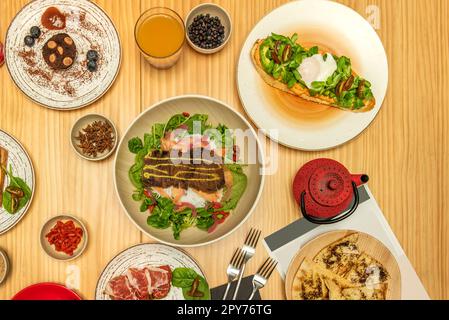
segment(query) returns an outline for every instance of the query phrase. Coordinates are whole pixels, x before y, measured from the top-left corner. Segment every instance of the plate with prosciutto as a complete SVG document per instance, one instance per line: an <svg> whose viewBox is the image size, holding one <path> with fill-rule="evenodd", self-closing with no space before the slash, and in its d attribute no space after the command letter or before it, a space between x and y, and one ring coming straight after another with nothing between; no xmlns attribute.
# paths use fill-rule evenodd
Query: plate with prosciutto
<svg viewBox="0 0 449 320"><path fill-rule="evenodd" d="M170 246L162 244L141 244L125 250L112 259L101 275L97 285L95 298L99 300L210 300L210 290L205 276L199 265L185 252Z"/></svg>

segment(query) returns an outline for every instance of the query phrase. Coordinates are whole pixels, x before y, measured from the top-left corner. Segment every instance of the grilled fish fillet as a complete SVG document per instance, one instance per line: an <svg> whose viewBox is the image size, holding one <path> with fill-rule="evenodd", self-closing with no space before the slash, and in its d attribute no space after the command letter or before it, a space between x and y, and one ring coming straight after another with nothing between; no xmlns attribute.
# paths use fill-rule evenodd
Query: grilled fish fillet
<svg viewBox="0 0 449 320"><path fill-rule="evenodd" d="M375 105L375 99L364 100L365 106L361 108L352 110L347 108L341 107L335 104L337 102L332 98L327 96L321 95L311 96L308 89L303 87L297 83L290 89L287 85L280 81L274 78L270 75L264 70L260 60L260 50L259 52L260 45L264 42L264 38L256 42L253 47L251 52L251 56L254 64L259 74L266 83L272 87L290 94L297 97L320 104L327 105L338 108L345 111L350 111L359 113L369 111L373 109Z"/></svg>

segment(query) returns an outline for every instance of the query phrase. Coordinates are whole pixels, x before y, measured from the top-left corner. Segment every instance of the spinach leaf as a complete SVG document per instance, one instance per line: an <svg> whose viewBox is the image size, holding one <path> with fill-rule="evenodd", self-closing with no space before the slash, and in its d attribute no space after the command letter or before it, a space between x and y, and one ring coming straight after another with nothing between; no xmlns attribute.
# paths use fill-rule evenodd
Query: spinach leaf
<svg viewBox="0 0 449 320"><path fill-rule="evenodd" d="M143 166L144 168L144 158L147 154L147 148L146 150L145 148L140 150L137 154L135 158L135 162L131 167L129 170L128 174L131 181L134 186L138 189L143 189L142 180L141 181Z"/></svg>
<svg viewBox="0 0 449 320"><path fill-rule="evenodd" d="M163 197L156 197L156 205L153 210L152 214L147 218L147 223L152 226L158 229L164 229L169 228L171 224L170 219L171 215L174 214L174 204L170 199Z"/></svg>
<svg viewBox="0 0 449 320"><path fill-rule="evenodd" d="M172 285L182 289L183 295L186 300L209 300L211 299L209 286L206 280L200 275L198 275L196 271L190 268L177 268L173 270ZM198 291L204 293L203 297L193 297L188 294L190 290L191 291L193 283L196 278L200 279L199 280L199 284L197 290Z"/></svg>
<svg viewBox="0 0 449 320"><path fill-rule="evenodd" d="M209 286L205 279L202 276L198 275L199 281L199 285L197 291L199 291L203 293L203 297L193 297L188 294L188 292L192 289L190 288L182 288L184 298L187 300L209 300L211 299Z"/></svg>
<svg viewBox="0 0 449 320"><path fill-rule="evenodd" d="M193 269L189 268L177 268L173 270L172 279L172 285L179 288L191 288L194 280L195 280L198 275Z"/></svg>
<svg viewBox="0 0 449 320"><path fill-rule="evenodd" d="M10 166L9 171L6 168L2 167L0 169L4 171L8 176L10 181L9 186L19 188L23 191L24 195L19 201L19 204L16 210L12 211L12 196L8 191L3 192L3 206L6 211L11 214L14 214L21 210L28 203L31 198L32 194L32 190L31 189L22 178L13 175L12 166Z"/></svg>
<svg viewBox="0 0 449 320"><path fill-rule="evenodd" d="M219 210L227 212L235 209L239 201L246 189L247 185L247 176L243 173L243 169L239 164L225 166L231 171L233 179L233 185L232 183L231 193L228 199L223 203L223 207Z"/></svg>
<svg viewBox="0 0 449 320"><path fill-rule="evenodd" d="M134 137L128 141L128 148L130 152L136 154L141 150L144 148L142 140L138 137Z"/></svg>
<svg viewBox="0 0 449 320"><path fill-rule="evenodd" d="M200 125L199 130L200 128L200 132L194 132L197 133L201 133L201 134L210 127L207 123L208 117L208 115L202 114L194 114L183 123L187 128L189 134L193 134L195 129L197 128L198 124Z"/></svg>
<svg viewBox="0 0 449 320"><path fill-rule="evenodd" d="M173 116L172 116L167 123L164 129L164 133L166 133L172 131L176 129L185 122L188 118L186 117L182 114L177 114Z"/></svg>

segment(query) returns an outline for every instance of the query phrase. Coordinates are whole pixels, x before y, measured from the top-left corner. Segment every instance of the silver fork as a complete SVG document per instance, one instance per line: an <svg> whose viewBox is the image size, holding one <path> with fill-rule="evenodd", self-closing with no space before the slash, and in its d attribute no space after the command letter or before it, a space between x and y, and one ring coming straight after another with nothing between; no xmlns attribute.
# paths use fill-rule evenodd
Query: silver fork
<svg viewBox="0 0 449 320"><path fill-rule="evenodd" d="M228 266L227 271L228 283L222 300L226 300L229 290L231 286L232 282L236 280L240 272L241 267L242 267L244 255L242 250L240 248L236 249L232 258Z"/></svg>
<svg viewBox="0 0 449 320"><path fill-rule="evenodd" d="M252 300L254 296L257 291L265 286L273 271L276 267L277 266L277 262L271 258L268 258L260 268L254 276L252 282L253 286L253 290L248 300Z"/></svg>
<svg viewBox="0 0 449 320"><path fill-rule="evenodd" d="M261 234L261 231L254 228L252 228L246 237L244 245L242 249L244 254L244 260L239 274L237 283L235 291L233 296L233 300L236 300L241 283L242 278L244 274L246 263L254 256L256 249L257 244Z"/></svg>

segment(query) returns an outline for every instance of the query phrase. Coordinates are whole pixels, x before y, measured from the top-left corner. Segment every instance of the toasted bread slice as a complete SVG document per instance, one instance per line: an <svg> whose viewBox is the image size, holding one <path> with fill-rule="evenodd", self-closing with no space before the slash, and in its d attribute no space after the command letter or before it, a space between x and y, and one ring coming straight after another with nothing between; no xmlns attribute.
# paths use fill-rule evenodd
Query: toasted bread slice
<svg viewBox="0 0 449 320"><path fill-rule="evenodd" d="M266 83L272 87L290 94L302 99L313 102L338 108L345 111L350 111L359 113L369 111L373 109L375 105L375 98L369 99L364 101L365 105L361 108L357 109L351 109L342 107L337 105L336 100L330 97L322 95L311 96L308 89L304 87L297 83L291 88L288 88L287 84L284 83L274 78L263 69L262 64L260 58L260 50L259 52L260 45L264 42L264 38L260 40L256 41L251 51L251 55L252 59L257 71L262 78ZM353 72L354 76L356 74Z"/></svg>
<svg viewBox="0 0 449 320"><path fill-rule="evenodd" d="M2 206L3 194L3 190L5 178L5 173L3 169L1 169L1 168L5 168L6 169L8 157L8 151L5 149L1 147L0 147L0 207Z"/></svg>

